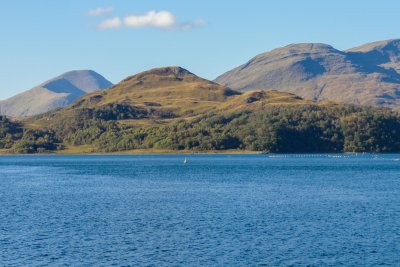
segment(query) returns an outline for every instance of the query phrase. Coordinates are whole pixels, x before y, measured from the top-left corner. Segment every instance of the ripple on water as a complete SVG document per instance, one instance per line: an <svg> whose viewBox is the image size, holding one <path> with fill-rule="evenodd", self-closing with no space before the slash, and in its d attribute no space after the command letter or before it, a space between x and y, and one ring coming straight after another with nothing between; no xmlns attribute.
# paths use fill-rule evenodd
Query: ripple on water
<svg viewBox="0 0 400 267"><path fill-rule="evenodd" d="M0 262L4 265L44 266L74 265L201 266L372 266L381 265L398 266L400 262L400 175L399 155L281 155L271 157L264 155L198 155L189 157L190 164L184 166L180 155L163 156L78 156L0 157L0 249Z"/></svg>

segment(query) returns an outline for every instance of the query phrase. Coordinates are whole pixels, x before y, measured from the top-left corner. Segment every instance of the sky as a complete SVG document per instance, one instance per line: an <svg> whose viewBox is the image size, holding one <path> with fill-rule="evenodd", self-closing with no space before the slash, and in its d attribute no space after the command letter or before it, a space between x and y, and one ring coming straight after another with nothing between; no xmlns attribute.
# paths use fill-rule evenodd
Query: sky
<svg viewBox="0 0 400 267"><path fill-rule="evenodd" d="M248 61L257 54L292 43L315 42L331 44L338 49L346 49L373 41L400 38L400 0L330 0L186 0L65 0L61 1L47 0L2 0L0 7L0 75L1 79L0 100L5 99L30 88L67 71L81 69L93 69L115 84L126 77L151 68L166 66L181 66L198 75L211 80L231 69Z"/></svg>

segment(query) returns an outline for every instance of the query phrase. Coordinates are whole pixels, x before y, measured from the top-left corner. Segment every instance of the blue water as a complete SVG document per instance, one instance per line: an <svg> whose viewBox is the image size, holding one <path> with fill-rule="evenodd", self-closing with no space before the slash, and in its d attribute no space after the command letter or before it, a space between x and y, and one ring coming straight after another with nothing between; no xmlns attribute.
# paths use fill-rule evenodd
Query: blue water
<svg viewBox="0 0 400 267"><path fill-rule="evenodd" d="M176 155L145 156L0 156L0 265L25 266L254 266L400 266L400 155L293 155L270 157L266 155L202 155L188 156L189 165L182 164L184 156Z"/></svg>

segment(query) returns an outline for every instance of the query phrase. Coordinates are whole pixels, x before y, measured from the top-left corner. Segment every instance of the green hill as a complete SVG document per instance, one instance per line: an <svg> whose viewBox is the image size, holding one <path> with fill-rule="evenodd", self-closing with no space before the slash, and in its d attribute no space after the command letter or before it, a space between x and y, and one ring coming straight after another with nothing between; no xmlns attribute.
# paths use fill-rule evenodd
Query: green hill
<svg viewBox="0 0 400 267"><path fill-rule="evenodd" d="M142 151L253 151L283 153L308 152L395 152L400 151L400 118L398 114L388 109L356 106L329 102L318 102L308 101L289 93L273 91L259 91L239 92L199 77L180 67L166 67L151 70L129 77L111 88L86 95L64 108L27 119L21 122L13 122L3 117L1 121L1 140L10 140L0 143L0 148L9 152L30 153L56 150L60 153Z"/></svg>

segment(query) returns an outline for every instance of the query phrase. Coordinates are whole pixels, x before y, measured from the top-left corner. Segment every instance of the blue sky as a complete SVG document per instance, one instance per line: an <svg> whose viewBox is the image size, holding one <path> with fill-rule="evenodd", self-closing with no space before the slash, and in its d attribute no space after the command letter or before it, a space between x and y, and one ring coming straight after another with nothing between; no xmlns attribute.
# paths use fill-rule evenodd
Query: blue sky
<svg viewBox="0 0 400 267"><path fill-rule="evenodd" d="M317 42L328 43L339 49L345 49L372 41L396 38L400 38L400 18L398 14L400 7L400 0L365 1L279 0L234 0L203 0L199 1L179 0L66 0L62 1L46 0L5 0L1 2L0 15L0 32L1 36L0 63L0 72L1 80L0 99L5 99L66 71L77 69L93 69L115 83L128 76L150 68L171 65L183 66L198 75L212 80L224 72L245 62L257 54L291 43L308 42Z"/></svg>

